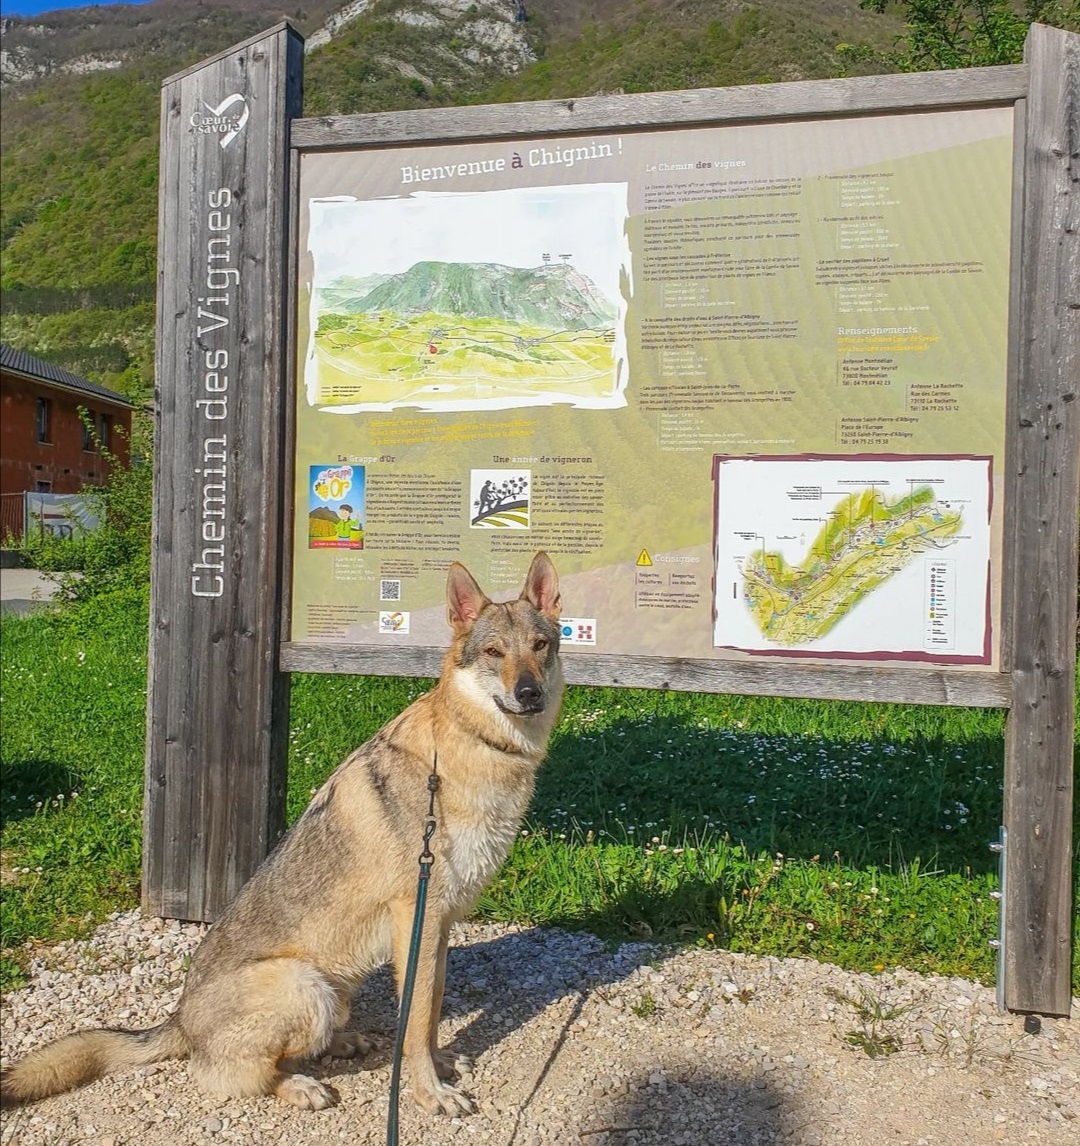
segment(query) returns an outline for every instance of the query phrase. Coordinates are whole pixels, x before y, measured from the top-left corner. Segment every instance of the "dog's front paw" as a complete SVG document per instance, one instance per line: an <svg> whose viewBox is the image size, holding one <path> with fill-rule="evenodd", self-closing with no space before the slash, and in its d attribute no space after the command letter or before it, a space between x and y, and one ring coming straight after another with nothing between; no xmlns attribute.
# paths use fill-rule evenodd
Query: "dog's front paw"
<svg viewBox="0 0 1080 1146"><path fill-rule="evenodd" d="M440 1081L434 1087L421 1089L413 1086L413 1097L417 1104L429 1114L459 1115L473 1113L475 1108L471 1100L463 1093L454 1087Z"/></svg>
<svg viewBox="0 0 1080 1146"><path fill-rule="evenodd" d="M284 1101L301 1109L322 1110L335 1104L335 1096L326 1086L309 1076L301 1074L293 1074L285 1077L279 1082L275 1090L276 1095Z"/></svg>
<svg viewBox="0 0 1080 1146"><path fill-rule="evenodd" d="M338 1032L332 1039L324 1054L333 1058L341 1058L345 1059L365 1055L371 1050L374 1044L367 1038L359 1033L351 1032Z"/></svg>
<svg viewBox="0 0 1080 1146"><path fill-rule="evenodd" d="M468 1057L449 1050L437 1050L432 1053L432 1058L436 1072L439 1078L445 1080L453 1078L457 1075L470 1073L472 1069L472 1061Z"/></svg>

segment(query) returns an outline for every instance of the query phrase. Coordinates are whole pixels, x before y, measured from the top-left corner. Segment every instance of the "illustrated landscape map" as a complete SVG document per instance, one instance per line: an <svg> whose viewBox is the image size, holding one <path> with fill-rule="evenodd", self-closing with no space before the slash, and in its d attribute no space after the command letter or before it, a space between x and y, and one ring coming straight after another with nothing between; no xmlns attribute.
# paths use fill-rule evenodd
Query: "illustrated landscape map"
<svg viewBox="0 0 1080 1146"><path fill-rule="evenodd" d="M624 255L620 225L625 214L625 188L610 185L539 191L525 189L488 196L467 195L412 198L374 204L336 200L313 205L316 218L315 272L310 311L312 337L306 372L309 397L318 406L350 412L399 409L489 409L560 401L594 407L620 403L618 348L622 333L618 283ZM366 237L388 225L425 237L420 242L381 247ZM574 226L528 238L554 206L577 220ZM467 223L483 211L484 227L471 232ZM357 250L342 273L341 249ZM578 231L570 253L564 241Z"/></svg>
<svg viewBox="0 0 1080 1146"><path fill-rule="evenodd" d="M997 668L999 658L1013 117L1007 107L798 121L369 147L301 155L295 409L296 485L290 640L378 649L446 645L445 570L459 560L499 599L520 592L522 570L537 550L549 552L561 576L561 643L605 654L730 661L777 657Z"/></svg>
<svg viewBox="0 0 1080 1146"><path fill-rule="evenodd" d="M417 263L403 274L352 280L343 275L317 293L319 308L315 342L319 374L318 399L329 404L372 403L392 405L421 401L435 404L441 399L523 398L548 390L599 398L612 389L615 306L568 263L529 268L429 261Z"/></svg>

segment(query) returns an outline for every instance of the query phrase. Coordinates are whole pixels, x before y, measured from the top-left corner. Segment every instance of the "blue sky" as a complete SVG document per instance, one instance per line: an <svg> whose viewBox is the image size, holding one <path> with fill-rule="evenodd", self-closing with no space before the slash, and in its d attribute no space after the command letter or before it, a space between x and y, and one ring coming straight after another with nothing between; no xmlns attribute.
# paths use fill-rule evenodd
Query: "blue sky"
<svg viewBox="0 0 1080 1146"><path fill-rule="evenodd" d="M33 15L64 8L87 7L94 0L0 0L0 14L7 16ZM147 0L123 0L128 3L141 3Z"/></svg>

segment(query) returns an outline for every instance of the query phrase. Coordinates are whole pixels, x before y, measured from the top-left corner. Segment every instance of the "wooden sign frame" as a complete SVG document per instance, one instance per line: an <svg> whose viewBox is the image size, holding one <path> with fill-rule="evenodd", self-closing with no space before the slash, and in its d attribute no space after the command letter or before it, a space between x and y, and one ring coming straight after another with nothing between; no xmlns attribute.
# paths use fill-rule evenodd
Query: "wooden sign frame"
<svg viewBox="0 0 1080 1146"><path fill-rule="evenodd" d="M1072 904L1071 839L1078 512L1080 508L1080 251L1079 228L1080 36L1033 25L1022 66L299 120L301 40L287 23L165 82L159 256L158 412L143 906L159 914L212 920L273 844L282 826L289 671L435 676L442 649L333 645L287 641L292 480L299 155L304 152L573 134L586 131L717 125L1011 105L1015 124L1007 419L1001 670L638 657L577 653L565 661L572 683L801 697L1007 708L1004 822L1008 830L1002 959L1005 1006L1016 1012L1068 1015ZM232 245L223 245L224 209L210 200L215 190L231 209ZM215 364L227 360L233 372L226 386ZM229 249L234 261L206 258Z"/></svg>

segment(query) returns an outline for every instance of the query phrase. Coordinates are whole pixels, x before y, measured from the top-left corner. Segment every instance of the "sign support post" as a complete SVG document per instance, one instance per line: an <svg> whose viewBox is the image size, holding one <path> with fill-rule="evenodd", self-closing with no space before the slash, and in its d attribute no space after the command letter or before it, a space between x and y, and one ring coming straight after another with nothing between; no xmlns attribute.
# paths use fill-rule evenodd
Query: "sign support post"
<svg viewBox="0 0 1080 1146"><path fill-rule="evenodd" d="M285 465L284 279L287 260L290 122L300 111L303 40L290 25L284 23L164 82L162 104L156 369L157 409L142 906L156 915L209 921L219 914L271 848L283 826L288 678L277 670L282 584L282 472Z"/></svg>
<svg viewBox="0 0 1080 1146"><path fill-rule="evenodd" d="M1023 199L1019 293L1018 381L1012 426L1014 471L1013 534L1005 549L1011 555L1012 703L1006 723L1005 802L1007 896L1004 901L1005 1005L1009 1010L1050 1015L1069 1015L1072 912L1072 801L1078 497L1080 478L1080 223L1080 36L1036 24L1030 30L1025 52L1030 78L1025 117Z"/></svg>

